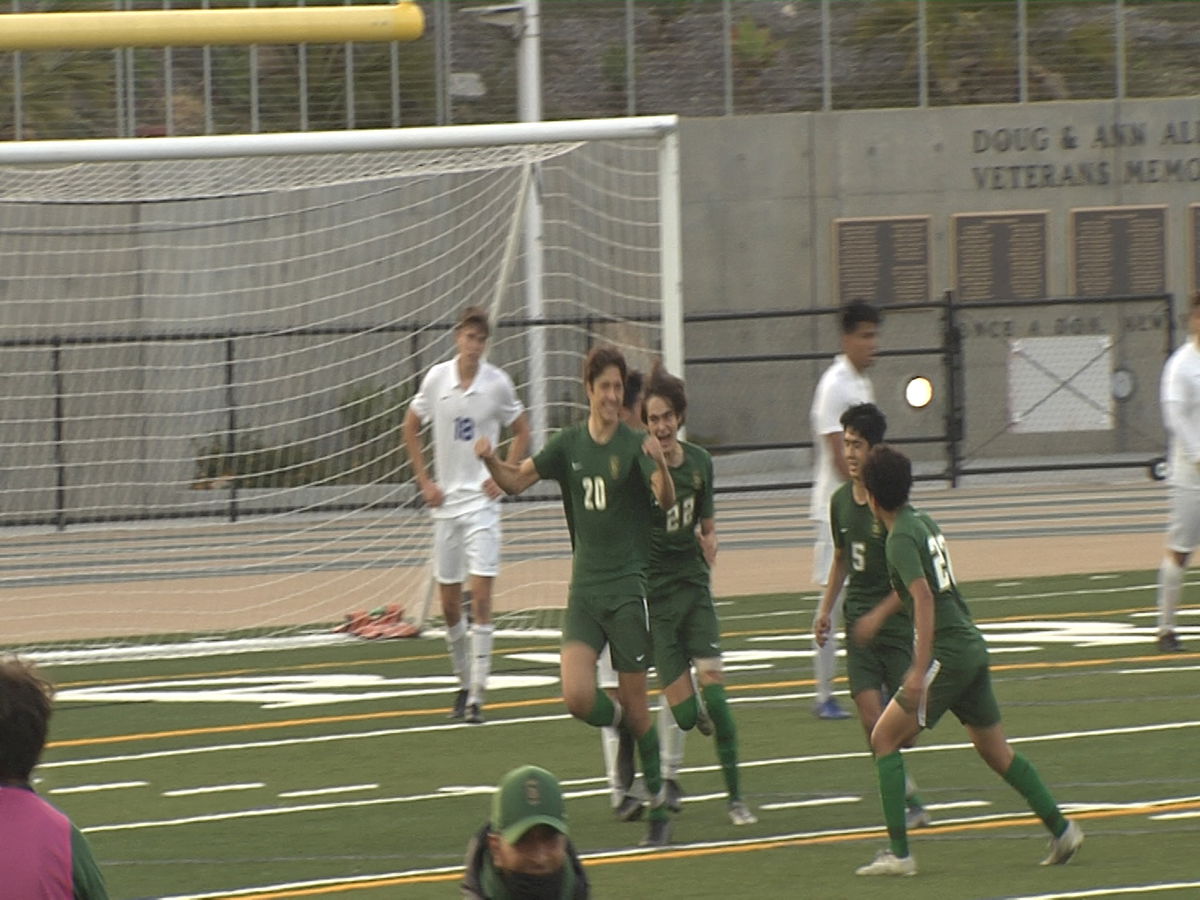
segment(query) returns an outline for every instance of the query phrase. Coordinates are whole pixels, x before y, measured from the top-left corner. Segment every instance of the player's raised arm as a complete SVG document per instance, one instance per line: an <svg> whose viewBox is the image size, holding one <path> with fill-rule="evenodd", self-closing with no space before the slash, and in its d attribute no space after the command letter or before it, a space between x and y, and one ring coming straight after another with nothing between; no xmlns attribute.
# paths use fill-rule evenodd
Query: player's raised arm
<svg viewBox="0 0 1200 900"><path fill-rule="evenodd" d="M662 447L657 438L651 434L647 434L642 445L643 451L653 459L657 467L651 476L651 487L660 508L668 511L675 503L675 489L663 451Z"/></svg>
<svg viewBox="0 0 1200 900"><path fill-rule="evenodd" d="M475 446L475 453L484 463L493 479L503 491L511 495L518 495L541 479L532 458L528 457L517 464L502 460L497 456L490 440L486 438L479 438Z"/></svg>

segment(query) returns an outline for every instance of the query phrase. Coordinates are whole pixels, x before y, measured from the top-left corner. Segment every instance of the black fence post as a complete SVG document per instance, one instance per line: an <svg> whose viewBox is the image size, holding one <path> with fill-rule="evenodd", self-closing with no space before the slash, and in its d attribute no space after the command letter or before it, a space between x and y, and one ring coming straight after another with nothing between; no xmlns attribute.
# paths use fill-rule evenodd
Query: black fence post
<svg viewBox="0 0 1200 900"><path fill-rule="evenodd" d="M951 487L957 487L959 478L961 442L963 436L962 381L963 374L961 333L957 323L954 291L947 290L944 294L944 362L947 396L945 420L947 468L947 478Z"/></svg>

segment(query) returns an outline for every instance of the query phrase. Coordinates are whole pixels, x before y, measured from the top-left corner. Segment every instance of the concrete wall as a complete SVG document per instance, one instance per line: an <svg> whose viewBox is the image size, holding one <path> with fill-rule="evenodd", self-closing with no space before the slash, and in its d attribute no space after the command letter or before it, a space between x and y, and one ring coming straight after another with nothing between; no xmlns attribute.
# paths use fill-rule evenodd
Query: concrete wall
<svg viewBox="0 0 1200 900"><path fill-rule="evenodd" d="M930 216L930 299L953 287L952 215L992 211L1043 210L1047 213L1047 296L1071 295L1069 224L1073 208L1160 204L1166 208L1166 286L1181 308L1192 286L1189 204L1200 200L1200 98L1049 103L916 110L860 111L686 120L682 130L686 300L688 312L764 308L816 308L836 305L833 220L846 217ZM963 322L969 373L966 445L974 458L1153 451L1163 440L1157 412L1157 376L1165 351L1161 305L1127 305L1111 309L1056 307L1037 312L967 311ZM1006 435L1008 342L1031 335L1109 333L1115 342L1114 359L1135 374L1134 395L1117 406L1114 431L1075 432L1070 435ZM746 364L731 379L728 367L697 367L688 373L692 389L704 399L691 414L692 433L716 442L807 440L807 404L823 363ZM797 319L726 326L694 325L687 332L689 356L745 352L834 352L838 338L832 322ZM874 381L895 435L912 436L940 432L941 404L916 414L899 402L898 381L929 364L913 359L879 361ZM885 325L886 348L925 346L938 340L936 316L898 312ZM1084 170L1098 183L1082 184Z"/></svg>

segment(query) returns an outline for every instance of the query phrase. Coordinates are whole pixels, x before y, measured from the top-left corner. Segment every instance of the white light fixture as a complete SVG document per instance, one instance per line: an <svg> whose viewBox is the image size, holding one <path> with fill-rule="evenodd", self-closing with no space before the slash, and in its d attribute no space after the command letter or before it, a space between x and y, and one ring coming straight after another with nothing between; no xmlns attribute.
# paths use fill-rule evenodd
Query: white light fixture
<svg viewBox="0 0 1200 900"><path fill-rule="evenodd" d="M922 409L928 406L933 398L933 386L930 380L924 376L915 376L910 378L905 386L904 393L905 400L909 406L915 409Z"/></svg>

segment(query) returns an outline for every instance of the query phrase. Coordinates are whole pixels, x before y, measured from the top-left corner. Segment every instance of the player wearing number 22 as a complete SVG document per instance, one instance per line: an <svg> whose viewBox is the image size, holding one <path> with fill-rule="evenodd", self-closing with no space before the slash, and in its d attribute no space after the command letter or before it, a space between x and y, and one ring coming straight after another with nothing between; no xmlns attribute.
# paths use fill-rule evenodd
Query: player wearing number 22
<svg viewBox="0 0 1200 900"><path fill-rule="evenodd" d="M856 869L859 875L916 875L917 868L907 844L904 764L900 752L923 728L932 728L946 711L951 711L964 725L980 757L1021 795L1051 833L1050 851L1042 865L1066 863L1084 840L1079 826L1065 818L1032 764L1007 743L991 682L987 645L957 588L944 537L934 520L908 503L913 473L908 457L882 443L871 449L862 472L870 508L888 532L885 549L891 582L914 625L915 640L912 663L902 683L873 728L871 738L890 846L871 863Z"/></svg>
<svg viewBox="0 0 1200 900"><path fill-rule="evenodd" d="M685 420L687 404L684 382L656 364L646 388L644 414L649 431L661 444L675 488L675 505L657 513L652 535L648 596L655 667L676 724L685 731L694 727L706 734L715 734L716 749L728 795L728 814L734 825L750 825L758 821L740 794L736 726L726 699L720 645L720 627L710 588L710 568L715 562L718 541L715 522L713 462L708 451L678 438Z"/></svg>
<svg viewBox="0 0 1200 900"><path fill-rule="evenodd" d="M674 489L660 443L654 436L636 432L620 421L627 367L623 356L615 347L595 347L584 361L584 384L590 409L587 420L556 433L539 453L517 465L499 459L487 438L478 441L476 451L501 489L516 495L544 478L559 482L573 538L572 574L563 634L561 669L564 696L570 714L592 726L623 726L636 740L651 801L650 826L644 845L666 844L669 833L661 775L658 737L648 709L646 691L651 652L645 595L650 534L655 505L667 510L675 505ZM607 640L618 677L617 703L597 687L596 664Z"/></svg>

